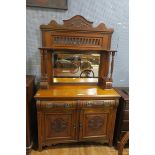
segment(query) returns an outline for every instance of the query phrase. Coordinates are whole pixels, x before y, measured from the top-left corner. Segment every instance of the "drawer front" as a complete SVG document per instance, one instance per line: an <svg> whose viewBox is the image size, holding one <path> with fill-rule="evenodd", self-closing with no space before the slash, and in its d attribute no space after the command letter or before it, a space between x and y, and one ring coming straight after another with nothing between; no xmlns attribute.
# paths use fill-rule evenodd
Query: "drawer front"
<svg viewBox="0 0 155 155"><path fill-rule="evenodd" d="M117 106L118 105L115 100L87 100L85 101L79 101L81 107L90 108L95 107L93 108L98 107L108 107Z"/></svg>
<svg viewBox="0 0 155 155"><path fill-rule="evenodd" d="M63 108L67 108L65 109L71 108L75 108L77 104L77 102L75 101L37 101L37 108L40 109L48 109Z"/></svg>
<svg viewBox="0 0 155 155"><path fill-rule="evenodd" d="M37 108L40 109L44 109L59 108L74 108L79 107L83 108L102 107L106 108L105 107L109 108L107 107L117 107L118 105L118 103L114 100L83 100L79 101L37 101Z"/></svg>

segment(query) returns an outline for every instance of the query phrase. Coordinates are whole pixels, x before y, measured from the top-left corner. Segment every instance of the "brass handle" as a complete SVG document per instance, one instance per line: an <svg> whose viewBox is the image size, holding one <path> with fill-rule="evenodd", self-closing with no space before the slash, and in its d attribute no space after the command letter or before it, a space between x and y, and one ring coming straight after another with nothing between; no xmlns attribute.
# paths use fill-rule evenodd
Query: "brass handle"
<svg viewBox="0 0 155 155"><path fill-rule="evenodd" d="M87 107L92 107L93 103L87 103L87 105L86 103Z"/></svg>
<svg viewBox="0 0 155 155"><path fill-rule="evenodd" d="M69 104L65 104L64 107L67 108L71 107L71 105Z"/></svg>

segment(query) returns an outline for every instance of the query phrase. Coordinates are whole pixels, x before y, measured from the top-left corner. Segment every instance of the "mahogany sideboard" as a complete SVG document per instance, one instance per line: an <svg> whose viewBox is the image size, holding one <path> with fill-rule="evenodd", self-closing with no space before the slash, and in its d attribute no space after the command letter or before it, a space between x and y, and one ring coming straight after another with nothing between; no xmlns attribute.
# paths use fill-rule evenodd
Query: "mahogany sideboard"
<svg viewBox="0 0 155 155"><path fill-rule="evenodd" d="M112 146L116 112L120 96L112 87L113 78L112 80L115 51L110 49L113 29L106 27L104 23L99 24L97 27L93 27L93 22L90 22L80 15L76 15L70 19L64 20L64 24L59 24L55 21L52 20L49 24L40 26L42 34L42 47L40 48L41 64L41 74L40 87L35 96L37 103L38 134L38 142L39 150L42 150L43 147L58 143L64 143L84 141L99 141L103 143L107 143Z"/></svg>

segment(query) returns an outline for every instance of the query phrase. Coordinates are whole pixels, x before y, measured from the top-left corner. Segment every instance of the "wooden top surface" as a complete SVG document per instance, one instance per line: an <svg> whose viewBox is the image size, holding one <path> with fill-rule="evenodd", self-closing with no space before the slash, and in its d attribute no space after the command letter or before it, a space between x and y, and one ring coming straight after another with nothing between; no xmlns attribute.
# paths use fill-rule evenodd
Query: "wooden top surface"
<svg viewBox="0 0 155 155"><path fill-rule="evenodd" d="M48 89L39 89L36 94L35 97L37 99L51 99L56 98L63 99L61 98L78 99L76 98L80 99L85 98L89 99L100 98L107 98L111 97L118 98L121 96L113 89L103 89L96 85L53 85Z"/></svg>

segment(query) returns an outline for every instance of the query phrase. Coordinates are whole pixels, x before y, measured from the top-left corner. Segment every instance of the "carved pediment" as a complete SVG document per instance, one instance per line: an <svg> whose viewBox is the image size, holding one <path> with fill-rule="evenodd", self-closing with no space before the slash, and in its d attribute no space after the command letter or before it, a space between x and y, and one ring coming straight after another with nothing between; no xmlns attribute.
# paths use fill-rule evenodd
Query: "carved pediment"
<svg viewBox="0 0 155 155"><path fill-rule="evenodd" d="M39 27L43 30L47 30L45 29L50 30L50 29L53 30L51 29L62 30L80 30L95 31L102 31L113 32L113 29L110 29L106 28L105 24L103 23L99 24L97 27L93 27L93 22L89 21L83 17L79 15L77 15L67 20L63 20L64 23L62 25L57 23L57 22L53 20L47 25L42 25Z"/></svg>
<svg viewBox="0 0 155 155"><path fill-rule="evenodd" d="M78 15L76 16L75 16L68 20L62 20L64 21L64 25L68 27L82 29L87 28L85 29L90 28L91 28L93 23L94 22L91 22L85 19L84 17Z"/></svg>

